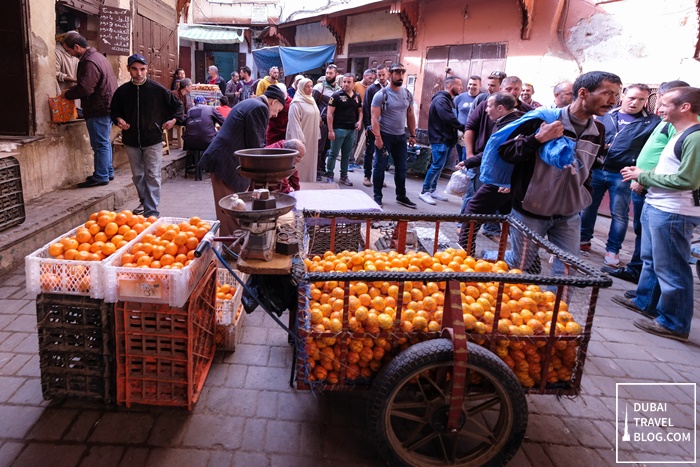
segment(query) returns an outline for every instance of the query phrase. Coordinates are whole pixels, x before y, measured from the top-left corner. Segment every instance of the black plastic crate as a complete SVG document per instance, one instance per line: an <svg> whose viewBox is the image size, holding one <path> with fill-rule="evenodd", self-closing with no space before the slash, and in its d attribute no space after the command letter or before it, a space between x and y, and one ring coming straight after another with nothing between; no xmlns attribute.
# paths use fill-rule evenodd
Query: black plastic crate
<svg viewBox="0 0 700 467"><path fill-rule="evenodd" d="M0 158L0 232L16 225L23 223L26 217L22 189L20 167L19 162L13 157Z"/></svg>
<svg viewBox="0 0 700 467"><path fill-rule="evenodd" d="M115 396L114 359L113 305L107 304L102 300L80 296L53 294L40 294L36 300L42 392L45 399L62 398L97 399L108 403L113 401Z"/></svg>

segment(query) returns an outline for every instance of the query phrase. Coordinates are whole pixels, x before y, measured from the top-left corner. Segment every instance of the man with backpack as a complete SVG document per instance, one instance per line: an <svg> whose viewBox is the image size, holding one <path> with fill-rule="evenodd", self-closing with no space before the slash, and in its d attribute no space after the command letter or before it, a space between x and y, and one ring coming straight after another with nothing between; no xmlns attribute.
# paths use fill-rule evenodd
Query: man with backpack
<svg viewBox="0 0 700 467"><path fill-rule="evenodd" d="M692 269L688 263L693 230L700 225L700 125L697 120L700 113L700 89L689 87L671 89L661 97L659 112L665 122L671 123L676 131L662 152L657 166L651 171L643 171L638 167L626 167L621 170L624 180L637 180L641 185L649 187L642 214L642 235L641 256L643 264L635 299L630 301L633 307L624 305L647 318L635 320L634 325L648 333L685 342L688 337L694 310ZM614 297L617 303L621 303L624 297Z"/></svg>
<svg viewBox="0 0 700 467"><path fill-rule="evenodd" d="M235 90L238 95L238 103L251 97L255 97L255 93L258 82L251 77L251 69L247 66L243 66L240 70L239 74L240 78L237 84L236 90Z"/></svg>
<svg viewBox="0 0 700 467"><path fill-rule="evenodd" d="M371 117L372 131L375 137L375 145L376 149L374 162L373 185L375 202L382 207L382 191L387 164L391 155L395 165L394 177L396 188L396 199L397 203L415 210L418 206L407 197L405 185L407 164L407 142L405 130L406 125L409 131L408 145L414 146L416 142L416 121L413 106L413 95L402 86L406 70L401 63L393 63L389 68L389 85L375 94L372 100L371 109Z"/></svg>

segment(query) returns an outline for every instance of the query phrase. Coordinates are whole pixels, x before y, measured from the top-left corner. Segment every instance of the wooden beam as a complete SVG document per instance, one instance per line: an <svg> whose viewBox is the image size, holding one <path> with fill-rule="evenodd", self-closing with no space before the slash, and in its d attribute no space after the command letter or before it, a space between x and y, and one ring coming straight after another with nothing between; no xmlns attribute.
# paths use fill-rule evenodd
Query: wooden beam
<svg viewBox="0 0 700 467"><path fill-rule="evenodd" d="M521 10L521 40L529 40L531 35L533 20L534 12L535 0L518 0L519 5Z"/></svg>
<svg viewBox="0 0 700 467"><path fill-rule="evenodd" d="M342 54L346 34L347 16L333 17L326 15L321 19L321 26L328 28L328 29L334 37L336 41L336 54Z"/></svg>
<svg viewBox="0 0 700 467"><path fill-rule="evenodd" d="M416 50L415 40L418 32L417 27L419 8L419 2L407 2L400 0L396 0L392 2L389 12L391 14L398 14L406 32L407 46L407 50Z"/></svg>

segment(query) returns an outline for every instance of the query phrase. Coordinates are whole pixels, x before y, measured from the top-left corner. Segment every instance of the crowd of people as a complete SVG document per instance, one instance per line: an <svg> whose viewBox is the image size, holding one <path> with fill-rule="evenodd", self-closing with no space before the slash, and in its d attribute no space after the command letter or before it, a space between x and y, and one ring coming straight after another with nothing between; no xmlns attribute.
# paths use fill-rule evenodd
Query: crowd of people
<svg viewBox="0 0 700 467"><path fill-rule="evenodd" d="M465 80L449 74L431 101L428 116L428 136L432 157L418 198L429 206L449 199L438 191L438 181L455 148L458 170L465 171L468 182L460 212L464 214L510 214L518 222L546 238L563 251L576 256L588 253L603 196L609 194L611 218L602 271L638 286L612 300L644 316L633 324L647 332L683 341L687 339L693 312L692 271L688 261L693 230L700 225L700 90L678 80L663 83L656 92L656 112L646 110L652 89L638 82L623 89L621 77L609 72L590 72L553 86L553 102L544 105L534 100L535 86L496 70L484 80L476 74ZM300 182L336 182L336 160L340 161L338 184L353 186L347 175L356 168L354 154L363 153L363 186L372 187L373 200L382 207L387 167L393 163L396 203L416 209L406 190L407 148L416 144L416 121L412 94L403 86L406 70L400 62L365 70L360 80L330 64L316 82L303 75L295 76L289 90L280 80L280 70L273 66L263 78L254 81L248 66L232 73L227 82L210 66L208 82L219 86L222 96L216 108L191 95L192 81L178 68L170 91L147 78L147 60L136 53L127 59L131 80L118 88L110 64L76 32L60 37L64 62L78 58L75 74L56 72L64 97L80 100L94 153L94 173L79 187L104 186L113 178L109 132L113 123L120 128L141 203L135 211L158 216L162 133L177 124L186 125L185 148L200 151L199 169L209 171L222 235L231 235L239 226L219 208L218 201L226 195L247 190L250 182L238 174L236 150L266 147L285 147L299 150L294 176L279 182L283 191L299 190ZM510 248L504 257L510 266L537 273L540 260L519 229L511 229ZM631 200L636 248L628 265L621 265L619 254L629 221ZM500 235L500 224L483 225L484 236ZM467 247L466 229L460 234L460 243ZM554 263L554 273L564 273L563 265Z"/></svg>

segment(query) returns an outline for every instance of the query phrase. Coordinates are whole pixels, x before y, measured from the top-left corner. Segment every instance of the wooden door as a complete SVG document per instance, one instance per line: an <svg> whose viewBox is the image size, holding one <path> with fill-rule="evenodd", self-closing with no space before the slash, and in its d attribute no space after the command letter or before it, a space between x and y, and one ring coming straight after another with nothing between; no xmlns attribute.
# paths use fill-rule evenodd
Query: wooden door
<svg viewBox="0 0 700 467"><path fill-rule="evenodd" d="M0 134L9 135L29 135L31 130L30 117L30 100L27 56L28 57L27 47L24 34L24 2L20 0L4 0L3 5L3 13L0 17L0 43L5 44L4 50L0 55L0 67L3 71L4 89L11 91L3 93L5 111L0 112ZM42 104L47 107L48 103L45 98Z"/></svg>
<svg viewBox="0 0 700 467"><path fill-rule="evenodd" d="M445 77L445 70L448 62L449 52L449 47L435 47L428 49L425 62L422 87L421 100L419 106L419 111L418 128L427 128L429 108L433 95L442 88Z"/></svg>
<svg viewBox="0 0 700 467"><path fill-rule="evenodd" d="M178 67L185 69L185 76L189 77L193 76L192 60L191 55L191 46L180 46Z"/></svg>

